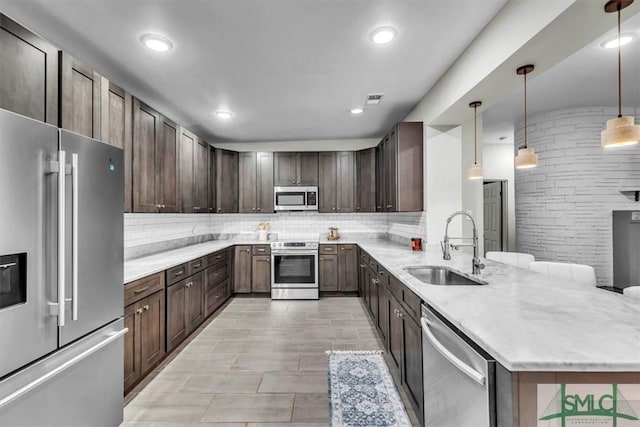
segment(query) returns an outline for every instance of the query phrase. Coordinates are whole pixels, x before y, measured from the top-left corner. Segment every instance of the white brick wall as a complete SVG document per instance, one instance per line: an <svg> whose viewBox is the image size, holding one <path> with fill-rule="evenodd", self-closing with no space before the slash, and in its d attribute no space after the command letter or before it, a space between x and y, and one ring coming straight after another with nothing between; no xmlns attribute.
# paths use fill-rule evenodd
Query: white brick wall
<svg viewBox="0 0 640 427"><path fill-rule="evenodd" d="M640 209L640 204L632 201L620 193L619 189L632 188L640 189L640 146L603 151L600 144L600 133L604 128L607 120L617 115L617 109L608 107L591 107L560 110L544 113L528 118L528 145L534 148L539 157L538 167L528 170L515 170L516 198L516 228L517 250L533 254L536 259L586 264L595 267L599 285L612 285L612 210ZM515 134L516 148L524 142L521 128ZM640 121L636 112L636 124Z"/></svg>

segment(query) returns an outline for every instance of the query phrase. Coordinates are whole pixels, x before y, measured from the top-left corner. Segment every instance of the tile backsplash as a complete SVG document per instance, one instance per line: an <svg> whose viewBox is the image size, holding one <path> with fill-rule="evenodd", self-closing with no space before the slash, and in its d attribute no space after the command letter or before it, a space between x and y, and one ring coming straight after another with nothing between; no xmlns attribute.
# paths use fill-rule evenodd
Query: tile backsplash
<svg viewBox="0 0 640 427"><path fill-rule="evenodd" d="M316 212L285 212L274 214L124 214L124 236L125 258L131 258L157 251L213 239L218 235L240 235L244 233L256 233L259 222L268 222L270 226L269 233L297 234L304 233L325 234L329 227L337 227L342 235L357 234L385 235L394 240L406 241L409 237L421 237L426 240L426 212L393 213L321 214Z"/></svg>

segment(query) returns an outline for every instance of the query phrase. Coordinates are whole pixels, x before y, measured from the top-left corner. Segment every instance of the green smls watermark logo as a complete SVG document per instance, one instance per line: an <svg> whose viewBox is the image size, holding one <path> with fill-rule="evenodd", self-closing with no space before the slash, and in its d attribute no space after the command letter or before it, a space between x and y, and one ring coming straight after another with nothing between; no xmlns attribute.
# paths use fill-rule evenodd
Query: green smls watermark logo
<svg viewBox="0 0 640 427"><path fill-rule="evenodd" d="M559 389L547 406L538 421L559 420L561 427L565 427L568 420L573 424L593 424L597 422L594 418L601 420L612 426L617 427L619 420L639 421L640 420L627 400L620 390L618 384L612 384L611 389L604 392L587 392L581 391L567 392L567 384L561 384Z"/></svg>

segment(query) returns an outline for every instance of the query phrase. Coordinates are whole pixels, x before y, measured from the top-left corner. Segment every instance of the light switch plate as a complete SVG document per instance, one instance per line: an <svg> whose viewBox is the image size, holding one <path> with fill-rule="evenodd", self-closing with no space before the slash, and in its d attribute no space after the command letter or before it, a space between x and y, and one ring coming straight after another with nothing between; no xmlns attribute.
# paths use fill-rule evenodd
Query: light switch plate
<svg viewBox="0 0 640 427"><path fill-rule="evenodd" d="M631 220L634 221L640 221L640 211L633 211L631 214Z"/></svg>

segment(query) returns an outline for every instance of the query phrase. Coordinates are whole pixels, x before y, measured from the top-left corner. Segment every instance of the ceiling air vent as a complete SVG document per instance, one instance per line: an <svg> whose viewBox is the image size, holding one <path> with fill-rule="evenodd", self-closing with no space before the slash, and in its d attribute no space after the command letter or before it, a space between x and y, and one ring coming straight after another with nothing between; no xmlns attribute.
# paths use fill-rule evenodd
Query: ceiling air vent
<svg viewBox="0 0 640 427"><path fill-rule="evenodd" d="M385 94L370 94L367 96L366 105L376 105L380 103L384 95Z"/></svg>

